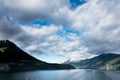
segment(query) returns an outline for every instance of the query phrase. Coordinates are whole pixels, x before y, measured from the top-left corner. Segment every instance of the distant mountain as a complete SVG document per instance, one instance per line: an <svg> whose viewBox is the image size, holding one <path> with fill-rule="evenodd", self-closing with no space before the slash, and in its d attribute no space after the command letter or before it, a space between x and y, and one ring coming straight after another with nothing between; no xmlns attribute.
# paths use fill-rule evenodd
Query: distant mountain
<svg viewBox="0 0 120 80"><path fill-rule="evenodd" d="M8 40L1 40L0 43L0 71L23 71L32 70L36 70L40 69L42 70L57 69L74 69L74 67L70 65L66 64L52 64L41 61L33 57L27 53L23 51L12 42Z"/></svg>
<svg viewBox="0 0 120 80"><path fill-rule="evenodd" d="M97 69L112 70L120 70L120 55L119 54L115 54L110 53L106 54L102 54L98 56L88 59L79 61L80 62L71 62L70 64L78 68L89 69Z"/></svg>

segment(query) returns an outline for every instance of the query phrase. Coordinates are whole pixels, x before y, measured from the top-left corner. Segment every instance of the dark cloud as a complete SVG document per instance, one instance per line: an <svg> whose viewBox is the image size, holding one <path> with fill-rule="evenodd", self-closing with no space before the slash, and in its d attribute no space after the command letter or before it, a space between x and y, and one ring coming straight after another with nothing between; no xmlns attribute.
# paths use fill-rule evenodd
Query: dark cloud
<svg viewBox="0 0 120 80"><path fill-rule="evenodd" d="M17 35L21 33L21 31L20 27L14 24L12 23L14 22L10 22L6 19L2 19L0 22L0 32L3 36L4 34L4 37L9 38L15 37Z"/></svg>
<svg viewBox="0 0 120 80"><path fill-rule="evenodd" d="M65 7L68 6L69 6L69 1L67 0L57 0L59 1L54 0L48 1L50 0L43 0L45 1L41 0L33 0L35 1L29 0L29 4L27 0L19 0L19 2L15 0L2 0L3 3L5 7L9 10L10 14L16 18L18 20L22 22L27 22L32 21L38 19L45 20L43 19L48 19L52 18L52 14L53 14L57 13L60 9ZM47 4L50 3L50 5Z"/></svg>
<svg viewBox="0 0 120 80"><path fill-rule="evenodd" d="M20 46L20 47L25 48L31 46L31 44L35 44L33 43L37 44L39 42L36 42L37 37L29 34L27 32L22 29L23 28L19 26L21 25L16 24L15 22L11 20L10 22L8 19L9 18L5 18L1 20L0 21L0 39L8 39L14 42ZM30 51L32 54L32 52L42 54L40 53L44 53L39 49L37 48L33 50L30 50L28 52Z"/></svg>

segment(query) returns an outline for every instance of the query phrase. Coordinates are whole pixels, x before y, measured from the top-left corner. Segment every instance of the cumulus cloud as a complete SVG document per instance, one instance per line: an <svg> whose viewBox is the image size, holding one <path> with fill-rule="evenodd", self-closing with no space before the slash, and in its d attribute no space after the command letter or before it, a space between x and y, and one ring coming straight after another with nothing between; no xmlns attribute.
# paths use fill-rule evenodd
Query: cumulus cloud
<svg viewBox="0 0 120 80"><path fill-rule="evenodd" d="M52 35L46 38L48 39L44 40L45 41L41 44L39 45L43 48L44 48L48 49L45 51L49 52L52 52L56 54L63 55L66 57L67 57L72 61L76 61L87 58L93 56L91 54L86 51L88 51L86 47L84 47L79 38L76 34L71 33L69 34L63 36L65 37L63 37L56 35ZM67 37L67 41L66 39ZM69 38L69 42L68 40Z"/></svg>
<svg viewBox="0 0 120 80"><path fill-rule="evenodd" d="M54 0L36 0L32 1L34 0L29 0L29 3L28 0L18 0L20 1L16 0L3 0L4 6L9 9L10 12L12 16L15 16L16 18L21 20L22 21L29 21L37 19L44 19L51 18L51 16L52 14L57 12L58 10L59 12L59 9L69 6L69 1L67 0L56 0L58 1ZM49 6L48 4L49 2Z"/></svg>
<svg viewBox="0 0 120 80"><path fill-rule="evenodd" d="M120 13L119 9L120 1L118 0L111 1L107 0L103 1L105 0L98 1L100 0L90 0L89 2L82 6L78 7L75 11L72 16L76 18L71 18L74 19L74 22L73 22L71 27L73 27L81 31L83 30L83 34L84 40L83 38L84 45L90 49L88 50L92 53L102 54L103 53L120 51L119 47L120 43L119 44L120 37L119 39L120 29Z"/></svg>
<svg viewBox="0 0 120 80"><path fill-rule="evenodd" d="M13 41L18 44L21 48L31 53L35 53L39 54L43 53L58 54L67 57L72 61L76 61L90 57L96 54L99 54L111 52L120 52L119 45L120 45L119 41L120 41L120 1L118 0L84 0L87 1L83 4L79 5L73 10L71 10L71 6L72 4L68 1L70 0L28 0L18 0L0 0L0 39L9 39ZM50 25L46 25L32 24L35 20L40 20L38 19L43 20L51 20L51 21Z"/></svg>

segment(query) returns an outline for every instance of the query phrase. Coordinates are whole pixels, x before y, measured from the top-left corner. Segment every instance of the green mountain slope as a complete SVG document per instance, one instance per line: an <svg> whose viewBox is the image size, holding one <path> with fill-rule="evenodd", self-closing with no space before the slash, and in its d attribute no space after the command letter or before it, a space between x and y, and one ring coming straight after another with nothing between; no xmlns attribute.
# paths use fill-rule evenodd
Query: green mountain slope
<svg viewBox="0 0 120 80"><path fill-rule="evenodd" d="M99 69L112 70L120 70L120 55L116 54L108 53L110 54L102 54L98 56L88 59L77 62L73 62L69 63L72 64L74 66L78 68L91 69Z"/></svg>

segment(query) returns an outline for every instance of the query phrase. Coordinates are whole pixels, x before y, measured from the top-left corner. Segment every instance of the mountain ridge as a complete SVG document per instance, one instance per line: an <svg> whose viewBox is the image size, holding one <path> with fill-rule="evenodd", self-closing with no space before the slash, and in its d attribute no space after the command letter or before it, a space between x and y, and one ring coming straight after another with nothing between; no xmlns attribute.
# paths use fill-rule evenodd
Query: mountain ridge
<svg viewBox="0 0 120 80"><path fill-rule="evenodd" d="M13 62L14 58L15 59L17 63L18 60L18 63L20 59L29 60L33 60L31 61L35 60L38 61L38 60L27 53L23 51L13 43L11 41L7 40L4 40L0 41L0 50L1 48L5 48L7 49L2 51L4 52L0 52L0 62L2 63L3 62L4 63L9 62Z"/></svg>
<svg viewBox="0 0 120 80"><path fill-rule="evenodd" d="M62 69L74 69L74 67L68 64L55 64L44 62L35 58L22 50L18 47L12 42L8 40L1 40L0 43L0 71L21 71L36 70L47 70Z"/></svg>
<svg viewBox="0 0 120 80"><path fill-rule="evenodd" d="M89 59L82 60L77 62L74 62L68 63L78 68L83 69L101 69L108 70L107 68L108 66L109 70L119 70L120 70L120 55L118 54L110 53L106 53L108 54L102 54Z"/></svg>

